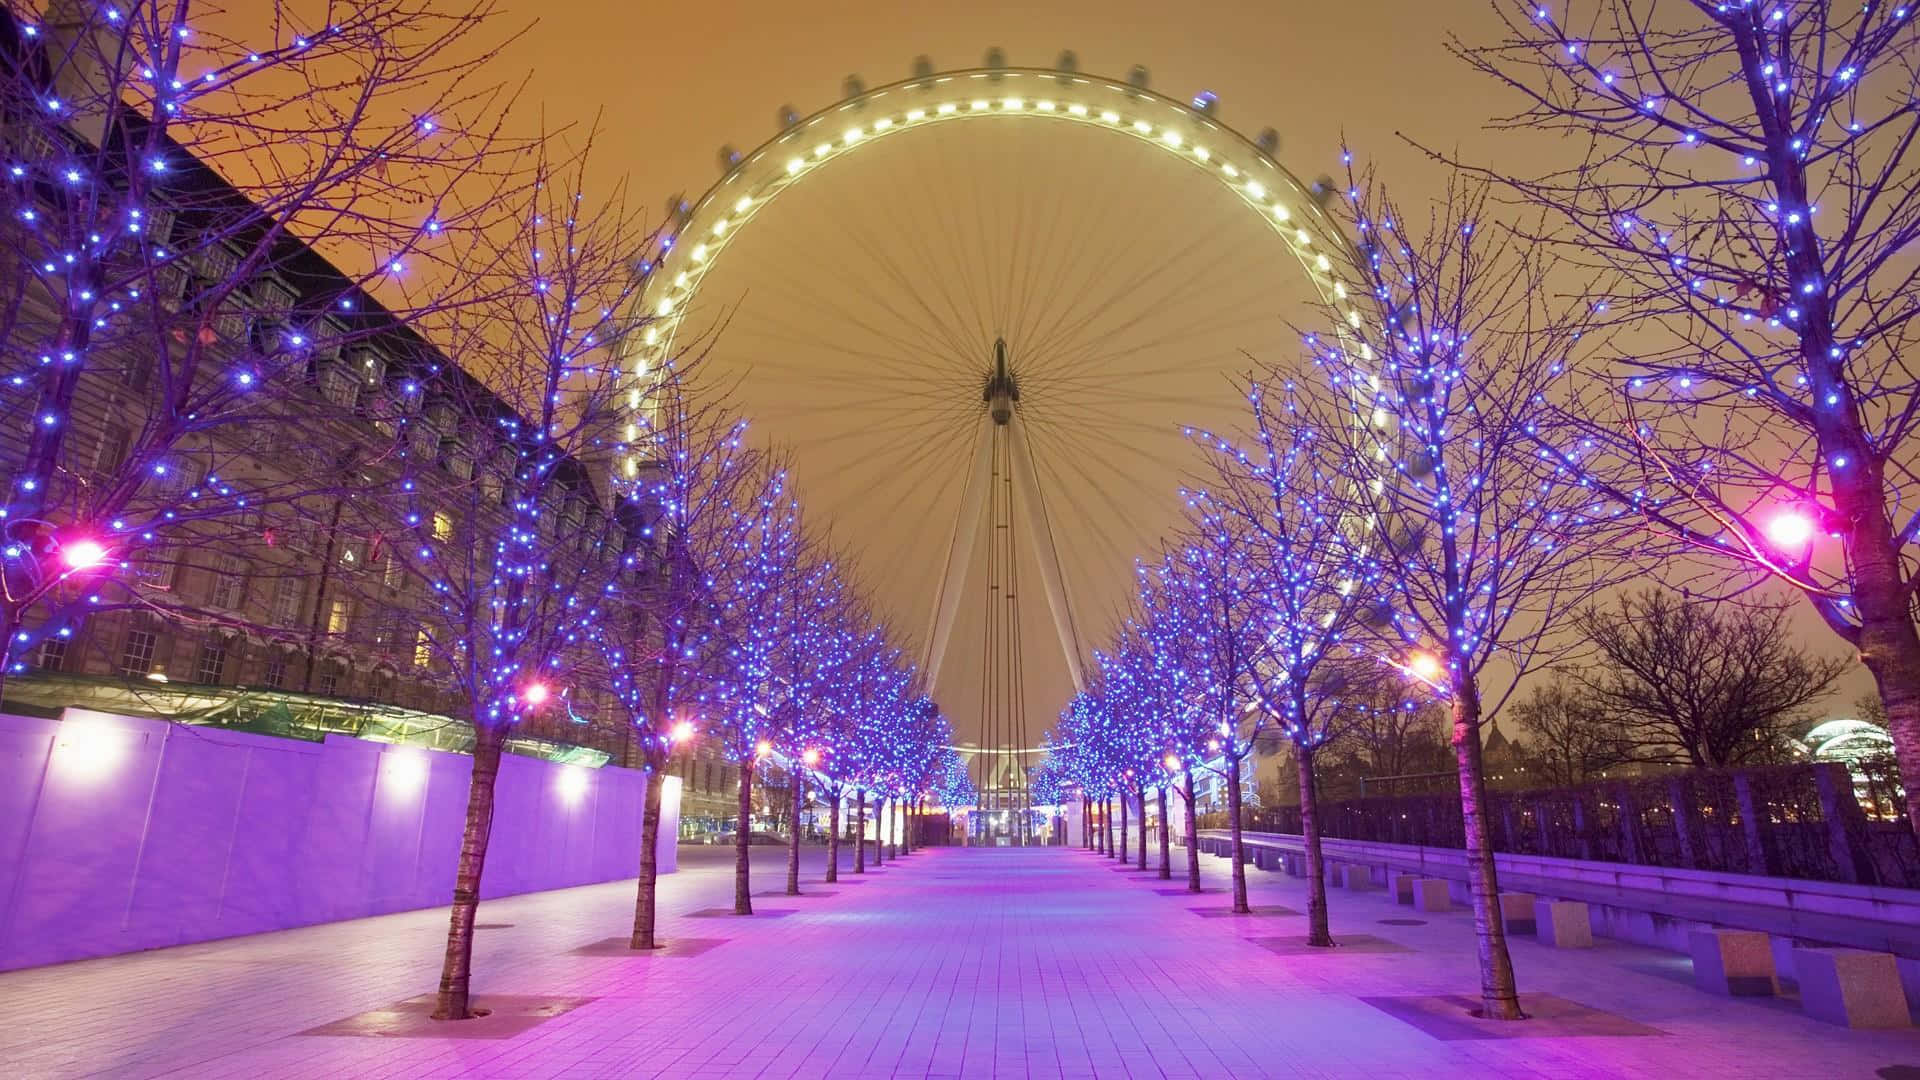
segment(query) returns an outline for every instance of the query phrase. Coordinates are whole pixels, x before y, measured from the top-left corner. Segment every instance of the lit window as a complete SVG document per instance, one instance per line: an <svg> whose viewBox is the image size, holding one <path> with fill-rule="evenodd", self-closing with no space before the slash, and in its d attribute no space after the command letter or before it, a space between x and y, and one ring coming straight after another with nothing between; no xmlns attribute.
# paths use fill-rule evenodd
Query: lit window
<svg viewBox="0 0 1920 1080"><path fill-rule="evenodd" d="M331 603L328 616L327 627L328 633L334 635L344 635L349 631L351 620L351 601L346 598L336 598Z"/></svg>
<svg viewBox="0 0 1920 1080"><path fill-rule="evenodd" d="M451 539L453 532L453 524L451 516L443 511L434 511L432 525L434 539L443 541Z"/></svg>
<svg viewBox="0 0 1920 1080"><path fill-rule="evenodd" d="M120 675L130 678L144 677L150 673L158 637L153 631L134 627L128 631L123 646L119 669Z"/></svg>
<svg viewBox="0 0 1920 1080"><path fill-rule="evenodd" d="M433 651L430 637L426 629L418 629L416 633L416 637L414 649L414 665L423 668L428 667L432 659Z"/></svg>

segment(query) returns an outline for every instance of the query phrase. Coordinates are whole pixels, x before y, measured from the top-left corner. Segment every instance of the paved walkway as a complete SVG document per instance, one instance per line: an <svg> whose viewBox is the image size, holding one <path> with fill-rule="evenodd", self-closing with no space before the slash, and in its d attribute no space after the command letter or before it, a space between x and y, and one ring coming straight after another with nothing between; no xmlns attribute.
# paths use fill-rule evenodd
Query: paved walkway
<svg viewBox="0 0 1920 1080"><path fill-rule="evenodd" d="M1920 1031L1850 1032L1807 1020L1790 1001L1718 999L1693 990L1683 958L1611 942L1575 954L1516 943L1520 981L1546 1018L1490 1033L1439 999L1475 988L1469 915L1417 915L1378 894L1333 896L1335 930L1348 948L1301 953L1299 916L1217 917L1224 895L1160 895L1166 886L1079 850L928 850L821 897L759 899L760 917L686 917L730 897L731 852L683 848L683 871L662 882L668 933L686 942L685 955L587 956L574 951L626 930L633 898L628 882L488 902L482 909L475 982L481 1000L542 1004L557 1015L490 1028L432 1024L430 1038L305 1033L377 1029L395 1014L375 1012L432 989L446 917L426 911L0 975L0 1074L229 1077L642 1076L947 1076L1436 1077L1920 1077ZM1303 908L1303 883L1251 870L1256 904ZM779 890L783 851L755 850L756 889ZM1209 887L1224 885L1226 862L1203 858Z"/></svg>

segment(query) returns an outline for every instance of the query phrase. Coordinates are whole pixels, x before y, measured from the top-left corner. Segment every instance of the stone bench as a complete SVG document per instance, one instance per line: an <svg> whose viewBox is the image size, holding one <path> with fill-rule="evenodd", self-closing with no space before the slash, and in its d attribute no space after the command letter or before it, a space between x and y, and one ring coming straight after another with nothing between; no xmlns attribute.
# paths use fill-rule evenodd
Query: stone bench
<svg viewBox="0 0 1920 1080"><path fill-rule="evenodd" d="M1690 950L1695 984L1701 990L1729 996L1774 996L1779 990L1771 942L1767 934L1754 931L1722 929L1694 929L1689 934Z"/></svg>
<svg viewBox="0 0 1920 1080"><path fill-rule="evenodd" d="M1415 909L1424 912L1445 912L1453 909L1446 879L1419 877L1412 882L1412 903Z"/></svg>
<svg viewBox="0 0 1920 1080"><path fill-rule="evenodd" d="M1795 947L1792 954L1803 1010L1810 1016L1829 1023L1852 1028L1900 1028L1910 1026L1908 1007L1893 954L1856 949Z"/></svg>
<svg viewBox="0 0 1920 1080"><path fill-rule="evenodd" d="M1540 942L1558 948L1591 948L1593 943L1589 907L1586 903L1575 901L1547 901L1535 903L1536 937Z"/></svg>
<svg viewBox="0 0 1920 1080"><path fill-rule="evenodd" d="M1501 918L1508 935L1534 935L1537 929L1535 896L1531 893L1513 892L1501 892L1498 896Z"/></svg>
<svg viewBox="0 0 1920 1080"><path fill-rule="evenodd" d="M1421 879L1420 875L1403 873L1394 875L1391 880L1394 890L1396 902L1400 904L1412 905L1414 901L1416 885Z"/></svg>
<svg viewBox="0 0 1920 1080"><path fill-rule="evenodd" d="M1371 868L1367 866L1358 864L1348 864L1345 868L1343 875L1344 886L1347 890L1357 892L1370 890L1374 888Z"/></svg>

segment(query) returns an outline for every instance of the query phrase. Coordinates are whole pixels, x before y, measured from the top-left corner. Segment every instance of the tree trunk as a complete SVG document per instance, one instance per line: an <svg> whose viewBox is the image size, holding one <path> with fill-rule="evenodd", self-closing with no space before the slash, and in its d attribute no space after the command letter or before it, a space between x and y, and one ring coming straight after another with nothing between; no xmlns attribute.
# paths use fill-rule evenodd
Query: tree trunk
<svg viewBox="0 0 1920 1080"><path fill-rule="evenodd" d="M653 766L647 777L643 814L639 876L634 925L629 946L634 949L654 949L659 947L655 937L658 865L657 860L657 842L661 823L665 769L663 763Z"/></svg>
<svg viewBox="0 0 1920 1080"><path fill-rule="evenodd" d="M1301 825L1304 844L1309 893L1308 904L1309 927L1307 945L1324 947L1333 945L1329 928L1326 883L1324 878L1321 840L1317 818L1317 790L1313 764L1315 752L1313 748L1296 744L1300 791Z"/></svg>
<svg viewBox="0 0 1920 1080"><path fill-rule="evenodd" d="M1137 843L1137 868L1142 871L1146 870L1147 852L1147 815L1144 790L1144 786L1136 792L1138 810L1139 832Z"/></svg>
<svg viewBox="0 0 1920 1080"><path fill-rule="evenodd" d="M1118 843L1115 856L1124 866L1127 860L1129 843L1128 838L1128 825L1129 821L1128 800L1123 791L1117 797L1119 804L1119 818Z"/></svg>
<svg viewBox="0 0 1920 1080"><path fill-rule="evenodd" d="M866 858L864 835L866 820L866 794L864 788L856 792L856 817L853 837L856 845L854 868L855 874L865 874Z"/></svg>
<svg viewBox="0 0 1920 1080"><path fill-rule="evenodd" d="M1920 778L1920 764L1920 637L1916 634L1905 593L1896 574L1867 575L1865 567L1856 567L1854 597L1862 616L1859 656L1873 677L1885 713L1887 729L1894 742L1895 757L1903 783L1909 828L1920 838Z"/></svg>
<svg viewBox="0 0 1920 1080"><path fill-rule="evenodd" d="M1092 810L1090 798L1083 793L1082 800L1082 846L1088 850L1092 850L1093 846L1092 823Z"/></svg>
<svg viewBox="0 0 1920 1080"><path fill-rule="evenodd" d="M830 884L837 881L840 838L840 825L841 795L837 790L830 794L829 814L830 820L828 843L828 857L824 881Z"/></svg>
<svg viewBox="0 0 1920 1080"><path fill-rule="evenodd" d="M1519 1006L1515 976L1506 942L1503 922L1499 915L1497 875L1491 841L1484 819L1486 792L1479 728L1479 703L1476 684L1463 677L1454 688L1453 703L1454 727L1452 738L1457 760L1469 879L1471 889L1478 946L1484 1017L1513 1021L1525 1018Z"/></svg>
<svg viewBox="0 0 1920 1080"><path fill-rule="evenodd" d="M800 771L796 769L790 773L790 830L786 890L786 895L795 896L800 895L800 817L802 808L803 780Z"/></svg>
<svg viewBox="0 0 1920 1080"><path fill-rule="evenodd" d="M1192 894L1201 892L1200 864L1197 843L1197 815L1195 811L1195 791L1192 771L1189 767L1184 770L1184 791L1182 796L1185 806L1185 822L1184 833L1186 842L1188 871L1188 889Z"/></svg>
<svg viewBox="0 0 1920 1080"><path fill-rule="evenodd" d="M495 789L505 737L504 729L482 724L475 726L474 755L465 823L454 888L449 929L434 1018L448 1020L462 1020L485 1014L485 1010L470 1009L470 985L473 930L493 817Z"/></svg>
<svg viewBox="0 0 1920 1080"><path fill-rule="evenodd" d="M1157 797L1159 816L1159 842L1160 864L1158 877L1162 880L1170 880L1170 820L1166 786L1163 782L1157 789Z"/></svg>
<svg viewBox="0 0 1920 1080"><path fill-rule="evenodd" d="M1242 844L1242 796L1240 788L1240 760L1229 753L1227 764L1228 799L1231 836L1231 867L1233 890L1233 911L1242 914L1250 913Z"/></svg>
<svg viewBox="0 0 1920 1080"><path fill-rule="evenodd" d="M874 861L875 867L884 866L887 860L886 846L888 802L884 799L876 799L874 820L876 833Z"/></svg>
<svg viewBox="0 0 1920 1080"><path fill-rule="evenodd" d="M752 784L755 770L753 759L750 755L740 767L738 799L738 821L736 837L735 896L735 915L752 915L750 875L750 829Z"/></svg>

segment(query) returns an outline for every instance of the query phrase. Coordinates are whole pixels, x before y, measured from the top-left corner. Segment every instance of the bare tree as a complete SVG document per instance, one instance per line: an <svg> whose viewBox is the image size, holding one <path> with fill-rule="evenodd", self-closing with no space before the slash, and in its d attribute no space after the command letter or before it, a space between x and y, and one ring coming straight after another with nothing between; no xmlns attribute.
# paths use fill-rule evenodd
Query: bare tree
<svg viewBox="0 0 1920 1080"><path fill-rule="evenodd" d="M1606 662L1581 676L1581 694L1588 707L1622 720L1641 760L1685 763L1699 769L1776 761L1808 708L1825 697L1850 664L1847 660L1818 657L1790 642L1786 631L1789 609L1783 604L1748 601L1740 603L1688 602L1667 591L1649 590L1620 596L1613 607L1592 606L1576 615L1575 622Z"/></svg>
<svg viewBox="0 0 1920 1080"><path fill-rule="evenodd" d="M1530 734L1526 761L1549 786L1572 786L1586 783L1636 758L1635 749L1625 724L1581 685L1557 677L1547 684L1536 683L1527 697L1513 704L1514 715Z"/></svg>
<svg viewBox="0 0 1920 1080"><path fill-rule="evenodd" d="M1307 945L1331 947L1317 796L1316 760L1321 748L1340 735L1354 716L1356 703L1378 679L1378 664L1356 655L1350 637L1365 606L1378 594L1379 563L1348 541L1350 521L1339 448L1303 419L1292 394L1255 382L1245 395L1251 406L1250 444L1243 448L1212 434L1198 439L1210 452L1216 480L1206 500L1229 520L1253 569L1253 620L1265 634L1255 675L1256 707L1275 716L1277 733L1290 743L1297 768L1309 894Z"/></svg>
<svg viewBox="0 0 1920 1080"><path fill-rule="evenodd" d="M603 211L588 212L579 185L585 155L539 163L531 191L513 208L519 227L506 236L478 239L468 254L496 278L490 301L464 309L438 329L458 364L425 373L419 385L425 406L402 425L407 452L395 464L395 479L357 504L370 531L385 531L404 572L424 584L430 605L417 615L421 656L456 690L474 731L473 766L436 1016L462 1020L474 1014L469 999L472 936L494 811L494 789L506 740L518 725L591 686L593 636L606 612L609 584L643 536L627 530L602 469L627 450L619 435L630 415L618 351L636 324L622 314L635 286L626 262L643 238L616 197Z"/></svg>
<svg viewBox="0 0 1920 1080"><path fill-rule="evenodd" d="M701 736L704 722L718 722L720 686L728 671L731 640L723 623L726 595L714 585L737 578L747 521L735 508L752 499L759 455L742 445L743 424L714 403L698 407L680 390L680 375L671 375L656 385L643 436L633 450L642 457L620 508L627 532L640 540L630 546L607 603L610 614L593 637L603 678L618 710L628 721L648 774L635 913L630 942L632 949L656 949L657 850L664 784L674 754Z"/></svg>
<svg viewBox="0 0 1920 1080"><path fill-rule="evenodd" d="M1594 497L1541 459L1537 444L1553 421L1540 402L1580 338L1584 324L1549 305L1548 267L1534 249L1485 226L1485 191L1452 185L1417 228L1368 175L1350 175L1339 215L1356 236L1361 263L1343 289L1359 303L1331 334L1309 339L1320 375L1309 384L1311 422L1337 447L1356 559L1376 562L1365 623L1376 655L1449 702L1479 952L1484 1016L1508 1020L1523 1017L1499 912L1497 877L1487 825L1481 727L1500 710L1524 673L1561 658L1570 644L1562 631L1565 616L1626 569L1618 559L1595 559L1613 533L1607 520L1593 518Z"/></svg>
<svg viewBox="0 0 1920 1080"><path fill-rule="evenodd" d="M1620 328L1622 347L1573 371L1585 430L1557 450L1592 442L1585 479L1692 552L1743 571L1728 587L1737 590L1764 574L1797 588L1875 677L1905 775L1920 775L1920 637L1914 617L1920 476L1913 468L1920 390L1911 360L1919 269L1910 254L1920 231L1920 107L1913 96L1920 31L1905 4L1595 2L1549 8L1505 0L1493 5L1507 26L1504 40L1454 51L1525 101L1501 126L1554 133L1584 153L1574 164L1539 178L1492 173L1561 224L1538 239L1560 245L1592 275L1591 302ZM1906 785L1910 826L1920 831L1920 782Z"/></svg>

